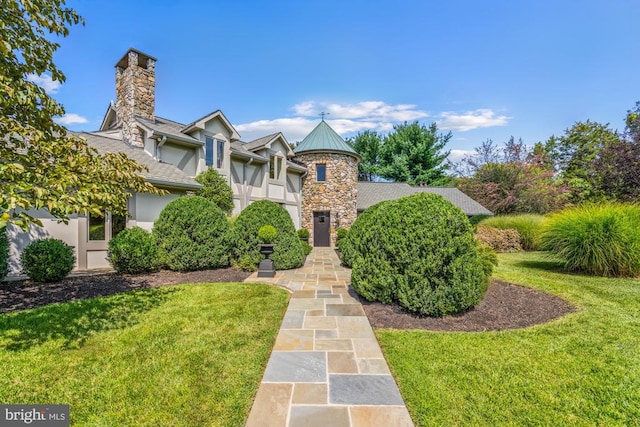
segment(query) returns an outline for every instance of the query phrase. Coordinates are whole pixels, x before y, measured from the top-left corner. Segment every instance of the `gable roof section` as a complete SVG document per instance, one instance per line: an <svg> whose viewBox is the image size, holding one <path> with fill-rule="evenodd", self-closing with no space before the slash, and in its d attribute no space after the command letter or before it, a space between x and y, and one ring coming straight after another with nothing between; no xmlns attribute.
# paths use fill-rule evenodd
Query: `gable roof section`
<svg viewBox="0 0 640 427"><path fill-rule="evenodd" d="M149 182L160 187L169 188L175 188L191 190L196 190L202 188L200 184L173 165L168 163L158 162L150 156L141 148L134 148L124 144L121 140L102 136L91 133L81 133L80 135L86 138L89 145L98 150L99 153L123 153L129 158L136 161L139 164L147 167L149 171L143 173Z"/></svg>
<svg viewBox="0 0 640 427"><path fill-rule="evenodd" d="M360 160L361 159L359 155L350 145L345 142L343 138L339 135L323 120L298 144L294 151L295 154L300 154L304 152L335 152L344 153L355 157Z"/></svg>
<svg viewBox="0 0 640 427"><path fill-rule="evenodd" d="M382 201L391 200L423 192L438 194L462 210L467 216L478 215L493 215L493 213L465 194L456 188L444 187L417 187L411 186L406 183L364 182L357 182L358 193L357 198L357 211L365 210L365 209Z"/></svg>
<svg viewBox="0 0 640 427"><path fill-rule="evenodd" d="M117 115L114 103L111 101L107 110L103 118L103 120L99 129L100 131L104 131L109 129L113 127L117 122Z"/></svg>
<svg viewBox="0 0 640 427"><path fill-rule="evenodd" d="M185 134L180 131L182 125L164 118L156 117L152 120L147 118L136 116L136 121L139 125L152 133L150 137L158 135L161 136L165 136L175 141L179 141L194 146L201 146L205 144L201 141L186 134Z"/></svg>
<svg viewBox="0 0 640 427"><path fill-rule="evenodd" d="M222 112L222 111L218 109L213 112L206 115L198 119L183 127L180 131L181 132L186 134L195 130L203 130L207 122L215 118L219 118L223 123L227 127L231 133L231 140L240 140L240 136L236 130L230 122Z"/></svg>
<svg viewBox="0 0 640 427"><path fill-rule="evenodd" d="M250 151L256 151L262 148L270 146L270 144L278 139L282 139L282 143L284 144L287 149L287 156L293 156L294 154L289 145L287 140L281 132L276 133L265 136L244 144L245 147Z"/></svg>

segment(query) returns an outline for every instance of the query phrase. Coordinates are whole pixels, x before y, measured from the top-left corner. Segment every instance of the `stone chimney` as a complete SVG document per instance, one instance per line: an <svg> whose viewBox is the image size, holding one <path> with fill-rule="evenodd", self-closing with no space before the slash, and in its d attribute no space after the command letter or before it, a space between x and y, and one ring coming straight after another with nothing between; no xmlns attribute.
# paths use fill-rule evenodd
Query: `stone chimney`
<svg viewBox="0 0 640 427"><path fill-rule="evenodd" d="M130 145L138 147L144 147L143 131L135 124L135 117L138 116L152 120L155 118L155 66L156 58L150 56L134 49L130 49L116 64L116 107L117 119L122 127L123 140Z"/></svg>

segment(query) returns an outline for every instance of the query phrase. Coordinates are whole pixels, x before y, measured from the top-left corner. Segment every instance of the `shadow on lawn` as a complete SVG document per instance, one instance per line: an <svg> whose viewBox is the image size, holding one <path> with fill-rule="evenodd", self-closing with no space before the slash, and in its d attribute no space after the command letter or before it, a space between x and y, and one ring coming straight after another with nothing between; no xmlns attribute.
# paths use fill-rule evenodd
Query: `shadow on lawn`
<svg viewBox="0 0 640 427"><path fill-rule="evenodd" d="M519 267L526 268L543 270L551 272L560 273L567 273L563 263L556 260L551 259L547 260L525 260L516 262L512 265Z"/></svg>
<svg viewBox="0 0 640 427"><path fill-rule="evenodd" d="M93 333L127 327L136 324L139 320L140 315L161 305L173 294L181 290L173 288L153 288L123 293L101 298L97 298L69 303L52 305L28 311L18 312L0 317L0 349L12 351L21 351L54 340L62 340L61 348L65 349L80 348Z"/></svg>

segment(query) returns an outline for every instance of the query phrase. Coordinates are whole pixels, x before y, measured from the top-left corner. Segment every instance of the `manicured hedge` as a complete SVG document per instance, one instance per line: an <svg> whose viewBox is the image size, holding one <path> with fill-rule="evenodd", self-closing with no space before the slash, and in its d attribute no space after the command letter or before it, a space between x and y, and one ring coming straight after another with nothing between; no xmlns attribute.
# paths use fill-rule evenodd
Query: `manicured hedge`
<svg viewBox="0 0 640 427"><path fill-rule="evenodd" d="M232 230L233 252L237 265L245 269L255 269L257 265L264 257L259 252L258 230L265 225L272 225L278 233L274 243L274 252L270 257L278 270L290 269L300 267L304 260L303 247L292 220L289 214L283 207L276 203L268 200L260 200L253 203L243 210L237 219Z"/></svg>
<svg viewBox="0 0 640 427"><path fill-rule="evenodd" d="M540 239L542 249L549 251L562 260L568 270L603 276L619 276L636 277L640 275L640 206L636 205L614 204L604 203L602 204L588 204L558 212L549 216L543 228Z"/></svg>
<svg viewBox="0 0 640 427"><path fill-rule="evenodd" d="M72 247L68 245L63 241L51 238L47 238L33 241L26 246L20 256L23 271L28 277L37 282L56 282L65 278L73 269L75 260Z"/></svg>
<svg viewBox="0 0 640 427"><path fill-rule="evenodd" d="M139 227L133 227L121 231L117 236L110 240L108 251L108 259L115 270L121 273L127 273L134 274L157 271L158 267L158 247L156 239L153 234Z"/></svg>
<svg viewBox="0 0 640 427"><path fill-rule="evenodd" d="M545 216L534 214L520 214L516 215L506 215L489 217L479 222L478 226L487 226L502 229L513 229L519 232L522 248L527 251L532 251L539 250L539 237L542 226L545 220Z"/></svg>
<svg viewBox="0 0 640 427"><path fill-rule="evenodd" d="M4 279L8 273L9 265L8 267L9 253L9 244L8 237L6 233L6 227L1 227L0 230L0 280Z"/></svg>
<svg viewBox="0 0 640 427"><path fill-rule="evenodd" d="M493 265L488 255L493 253L487 249L480 250L473 236L473 229L464 213L439 195L421 193L415 195L374 205L359 216L351 228L341 248L348 264L352 265L352 285L361 296L368 300L386 303L396 302L410 312L431 316L441 316L468 310L478 303L486 290Z"/></svg>
<svg viewBox="0 0 640 427"><path fill-rule="evenodd" d="M166 206L161 213L153 228L153 233L158 243L158 257L161 265L175 271L184 271L210 269L227 266L229 262L229 228L227 220L222 210L212 202L200 196L183 196L173 201Z"/></svg>

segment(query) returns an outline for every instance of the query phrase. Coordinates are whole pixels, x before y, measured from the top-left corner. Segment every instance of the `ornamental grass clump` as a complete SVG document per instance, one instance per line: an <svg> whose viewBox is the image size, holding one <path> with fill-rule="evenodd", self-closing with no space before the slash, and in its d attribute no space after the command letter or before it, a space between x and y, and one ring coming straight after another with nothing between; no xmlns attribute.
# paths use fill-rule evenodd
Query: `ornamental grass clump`
<svg viewBox="0 0 640 427"><path fill-rule="evenodd" d="M558 212L549 216L544 225L540 238L541 248L550 252L564 262L565 268L572 271L607 277L636 277L640 275L640 206L610 203L587 204Z"/></svg>
<svg viewBox="0 0 640 427"><path fill-rule="evenodd" d="M156 239L150 232L139 227L132 227L124 230L119 233L109 242L107 259L116 271L120 273L138 274L156 271L158 268L158 247Z"/></svg>
<svg viewBox="0 0 640 427"><path fill-rule="evenodd" d="M290 215L282 206L277 203L267 200L260 200L252 203L240 213L231 232L232 250L236 265L246 270L255 270L259 262L264 258L259 251L258 230L265 225L272 225L277 231L277 236L274 241L274 252L270 257L273 261L277 270L285 270L300 267L304 261L303 247Z"/></svg>
<svg viewBox="0 0 640 427"><path fill-rule="evenodd" d="M224 213L215 203L200 196L183 196L169 203L162 211L153 228L153 233L158 243L158 257L161 265L175 271L187 271L211 269L229 266L229 226Z"/></svg>
<svg viewBox="0 0 640 427"><path fill-rule="evenodd" d="M352 268L352 285L359 294L369 301L379 301L385 303L397 303L410 312L428 316L442 316L468 310L479 302L487 288L495 257L489 248L480 249L474 239L473 229L464 213L439 195L421 193L415 195L377 204L359 216L344 239L343 254Z"/></svg>
<svg viewBox="0 0 640 427"><path fill-rule="evenodd" d="M525 251L532 251L539 250L539 237L542 226L545 220L545 216L534 214L518 214L516 215L508 215L489 217L484 219L478 223L478 226L488 226L504 230L513 229L517 231L520 236L520 240L522 247Z"/></svg>
<svg viewBox="0 0 640 427"><path fill-rule="evenodd" d="M74 266L75 260L72 247L68 245L63 241L51 238L36 240L28 244L23 251L20 258L23 271L28 277L37 282L45 282L43 283L57 282L63 279L70 273Z"/></svg>

